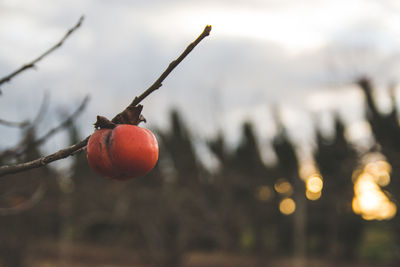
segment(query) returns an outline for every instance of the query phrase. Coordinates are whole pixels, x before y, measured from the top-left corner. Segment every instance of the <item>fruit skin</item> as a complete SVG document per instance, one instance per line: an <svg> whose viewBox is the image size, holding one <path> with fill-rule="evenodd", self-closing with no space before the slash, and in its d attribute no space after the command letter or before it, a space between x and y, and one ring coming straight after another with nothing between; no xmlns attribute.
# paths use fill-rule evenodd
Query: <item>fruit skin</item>
<svg viewBox="0 0 400 267"><path fill-rule="evenodd" d="M97 130L93 133L89 139L87 146L87 157L89 164L94 171L103 176L111 177L117 173L117 170L113 166L108 151L108 147L107 143L109 142L112 130L110 129L100 129L102 130Z"/></svg>
<svg viewBox="0 0 400 267"><path fill-rule="evenodd" d="M125 180L141 176L149 172L155 165L158 159L158 144L156 139L152 132L147 129L132 125L125 124L121 124L112 129L104 129L96 130L89 139L87 147L87 157L89 164L95 172L103 176L119 180Z"/></svg>

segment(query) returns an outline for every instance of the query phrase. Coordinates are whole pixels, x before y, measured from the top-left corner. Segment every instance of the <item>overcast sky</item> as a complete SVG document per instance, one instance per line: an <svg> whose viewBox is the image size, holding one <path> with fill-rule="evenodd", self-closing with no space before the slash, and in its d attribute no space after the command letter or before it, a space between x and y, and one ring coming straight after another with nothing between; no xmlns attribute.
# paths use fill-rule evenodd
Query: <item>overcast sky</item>
<svg viewBox="0 0 400 267"><path fill-rule="evenodd" d="M98 0L0 0L0 76L4 76L37 56L54 44L76 23L81 15L85 15L85 20L81 28L70 37L62 47L39 63L37 70L25 72L3 87L0 99L0 118L16 121L34 117L45 91L50 93L50 112L56 115L61 112L71 112L87 94L91 97L90 104L78 121L83 136L90 135L97 114L112 118L153 82L174 58L210 23L213 27L211 36L205 39L166 80L162 88L144 101L144 113L150 127L164 127L170 107L177 107L184 112L184 118L199 137L207 136L221 129L225 130L232 142L237 139L242 120L252 118L260 138L270 138L274 133L270 111L275 105L282 108L285 122L299 140L309 139L311 126L310 111L328 126L331 110L338 110L350 124L354 138L362 137L365 125L362 121L362 98L359 90L349 83L359 75L366 74L372 77L384 96L386 84L398 81L400 38L400 2L395 0L378 1L344 0L263 0L190 0L157 1L153 0L112 1ZM16 140L17 131L2 127L0 146L6 147ZM57 116L48 116L40 129L45 130L57 124ZM46 145L52 149L60 148L65 144L57 139Z"/></svg>

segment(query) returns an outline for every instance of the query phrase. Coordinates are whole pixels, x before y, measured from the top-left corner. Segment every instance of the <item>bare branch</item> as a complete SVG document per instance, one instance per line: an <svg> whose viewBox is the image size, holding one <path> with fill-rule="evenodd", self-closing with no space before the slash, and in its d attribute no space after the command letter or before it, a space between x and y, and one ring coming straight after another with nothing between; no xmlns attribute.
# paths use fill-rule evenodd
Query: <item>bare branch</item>
<svg viewBox="0 0 400 267"><path fill-rule="evenodd" d="M73 121L73 119L77 117L85 108L89 100L89 96L86 96L78 108L69 116L61 123L56 127L50 130L40 138L34 141L33 144L35 146L39 145L43 143L49 138L61 130L69 126Z"/></svg>
<svg viewBox="0 0 400 267"><path fill-rule="evenodd" d="M38 124L43 118L44 114L45 114L48 107L49 97L49 96L48 92L45 92L39 109L37 114L33 120L33 122L31 122L28 120L26 120L22 122L12 122L0 119L0 124L2 124L6 126L13 127L22 128ZM0 157L1 159L1 155Z"/></svg>
<svg viewBox="0 0 400 267"><path fill-rule="evenodd" d="M75 151L79 150L84 147L85 147L90 137L88 137L82 141L78 143L58 151L50 155L33 160L28 162L8 165L0 166L0 176L3 176L7 174L17 173L20 172L35 168L42 167L54 161L62 159L67 157L73 155Z"/></svg>
<svg viewBox="0 0 400 267"><path fill-rule="evenodd" d="M24 147L26 148L31 141L30 136L32 130L34 126L36 126L43 118L46 111L48 107L48 102L49 96L47 92L46 92L43 97L41 104L37 113L37 114L33 120L33 122L28 122L27 127L26 125L25 133L23 138L21 138L20 142L13 147L11 148L6 149L0 152L0 159L3 160L8 157L12 156L16 156L20 150L21 151Z"/></svg>
<svg viewBox="0 0 400 267"><path fill-rule="evenodd" d="M0 152L0 159L3 160L12 156L16 156L20 150L28 144L29 136L29 130L27 130L26 133L19 143L14 146L14 147L6 149Z"/></svg>
<svg viewBox="0 0 400 267"><path fill-rule="evenodd" d="M28 69L34 68L36 64L40 61L45 57L63 45L64 41L76 30L80 27L84 19L84 16L81 16L79 20L75 26L68 30L61 40L46 51L41 55L32 61L22 66L18 69L6 76L0 79L0 86L4 83L9 82L16 76L22 72ZM1 95L1 90L0 93Z"/></svg>
<svg viewBox="0 0 400 267"><path fill-rule="evenodd" d="M32 127L39 124L43 119L46 112L49 106L49 95L48 91L45 91L43 96L42 101L36 116L35 117L32 121L31 126Z"/></svg>
<svg viewBox="0 0 400 267"><path fill-rule="evenodd" d="M67 157L83 151L90 137L89 135L82 141L59 151L50 155L33 160L28 162L9 165L5 165L0 167L0 177L9 174L25 171L27 170L44 166L50 163ZM143 93L139 96L134 98L132 102L128 107L137 105L144 99L154 91L161 87L164 80L181 61L191 52L198 43L203 39L210 34L211 28L209 24L197 39L189 45L177 59L171 62L167 68L155 82ZM117 115L113 120L119 116Z"/></svg>
<svg viewBox="0 0 400 267"><path fill-rule="evenodd" d="M15 122L5 120L1 119L0 120L0 125L6 126L9 127L23 128L29 125L29 121Z"/></svg>
<svg viewBox="0 0 400 267"><path fill-rule="evenodd" d="M149 95L153 92L158 89L162 86L162 83L168 75L172 72L175 67L179 65L188 54L206 37L210 34L212 28L211 25L207 25L203 31L196 40L191 43L176 60L172 61L167 68L155 82L146 90L139 96L134 98L133 102L126 108L128 109L136 106ZM122 113L120 113L112 119L112 122L118 123L118 116Z"/></svg>
<svg viewBox="0 0 400 267"><path fill-rule="evenodd" d="M61 123L57 126L51 129L45 134L41 137L28 144L27 142L28 138L26 137L17 145L15 147L7 149L1 152L0 153L0 159L3 159L11 157L16 157L20 156L26 152L30 147L35 146L39 146L47 140L52 136L61 130L67 127L72 123L74 118L75 118L83 111L86 106L90 97L86 96L78 108L71 114ZM32 124L35 125L37 124Z"/></svg>
<svg viewBox="0 0 400 267"><path fill-rule="evenodd" d="M162 83L165 79L172 71L175 67L179 65L188 54L206 37L210 34L212 28L211 25L207 25L203 31L197 39L191 43L177 59L171 62L167 68L155 82L144 92L139 96L134 99L130 106L135 106L137 105L150 94L154 91L158 89L162 86Z"/></svg>

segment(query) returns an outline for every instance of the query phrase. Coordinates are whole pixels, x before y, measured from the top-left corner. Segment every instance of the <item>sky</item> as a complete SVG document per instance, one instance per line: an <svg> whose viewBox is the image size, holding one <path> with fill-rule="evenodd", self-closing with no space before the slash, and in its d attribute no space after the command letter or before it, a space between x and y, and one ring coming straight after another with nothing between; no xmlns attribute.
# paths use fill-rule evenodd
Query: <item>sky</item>
<svg viewBox="0 0 400 267"><path fill-rule="evenodd" d="M236 143L240 136L240 127L244 120L250 120L254 125L261 144L266 145L264 156L270 158L268 142L276 132L271 111L278 110L293 139L300 144L310 144L316 122L325 129L332 128L332 112L338 112L347 123L349 137L360 144L368 142L368 126L365 122L362 93L352 82L361 75L369 75L376 85L379 104L383 111L388 101L387 86L398 81L400 42L400 2L395 0L296 0L213 0L173 0L169 1L151 0L82 1L74 0L0 0L0 77L4 76L33 59L57 42L78 20L81 15L86 16L83 25L61 47L38 64L36 69L27 71L3 86L0 98L0 118L15 121L33 119L38 110L44 94L48 92L50 107L38 130L39 134L57 125L63 114L71 114L87 94L91 97L86 111L76 120L83 137L92 133L96 114L111 118L122 110L157 78L173 59L210 24L213 28L210 36L205 39L164 82L162 87L143 101L144 115L148 121L145 127L160 128L168 126L168 111L175 107L181 111L193 134L199 139L210 137L223 130L231 144ZM5 148L16 142L20 134L17 130L1 127L0 147ZM53 137L45 146L45 151L52 152L66 145L66 139Z"/></svg>

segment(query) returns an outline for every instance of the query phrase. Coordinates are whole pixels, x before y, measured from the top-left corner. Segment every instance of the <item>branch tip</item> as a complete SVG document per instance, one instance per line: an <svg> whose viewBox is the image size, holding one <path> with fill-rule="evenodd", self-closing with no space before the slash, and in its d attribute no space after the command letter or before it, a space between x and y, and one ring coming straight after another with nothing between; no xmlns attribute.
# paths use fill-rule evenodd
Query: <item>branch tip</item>
<svg viewBox="0 0 400 267"><path fill-rule="evenodd" d="M208 36L210 33L212 29L212 25L207 25L204 30L203 33L205 36Z"/></svg>
<svg viewBox="0 0 400 267"><path fill-rule="evenodd" d="M25 71L29 69L37 69L36 64L37 63L39 62L48 55L63 45L64 41L75 31L80 27L84 19L84 16L81 16L78 21L73 27L69 29L65 35L61 38L59 42L54 45L38 57L30 62L21 66L20 68L14 71L6 76L2 78L0 78L0 86L4 83L10 82L14 77ZM1 90L0 93L1 95Z"/></svg>

